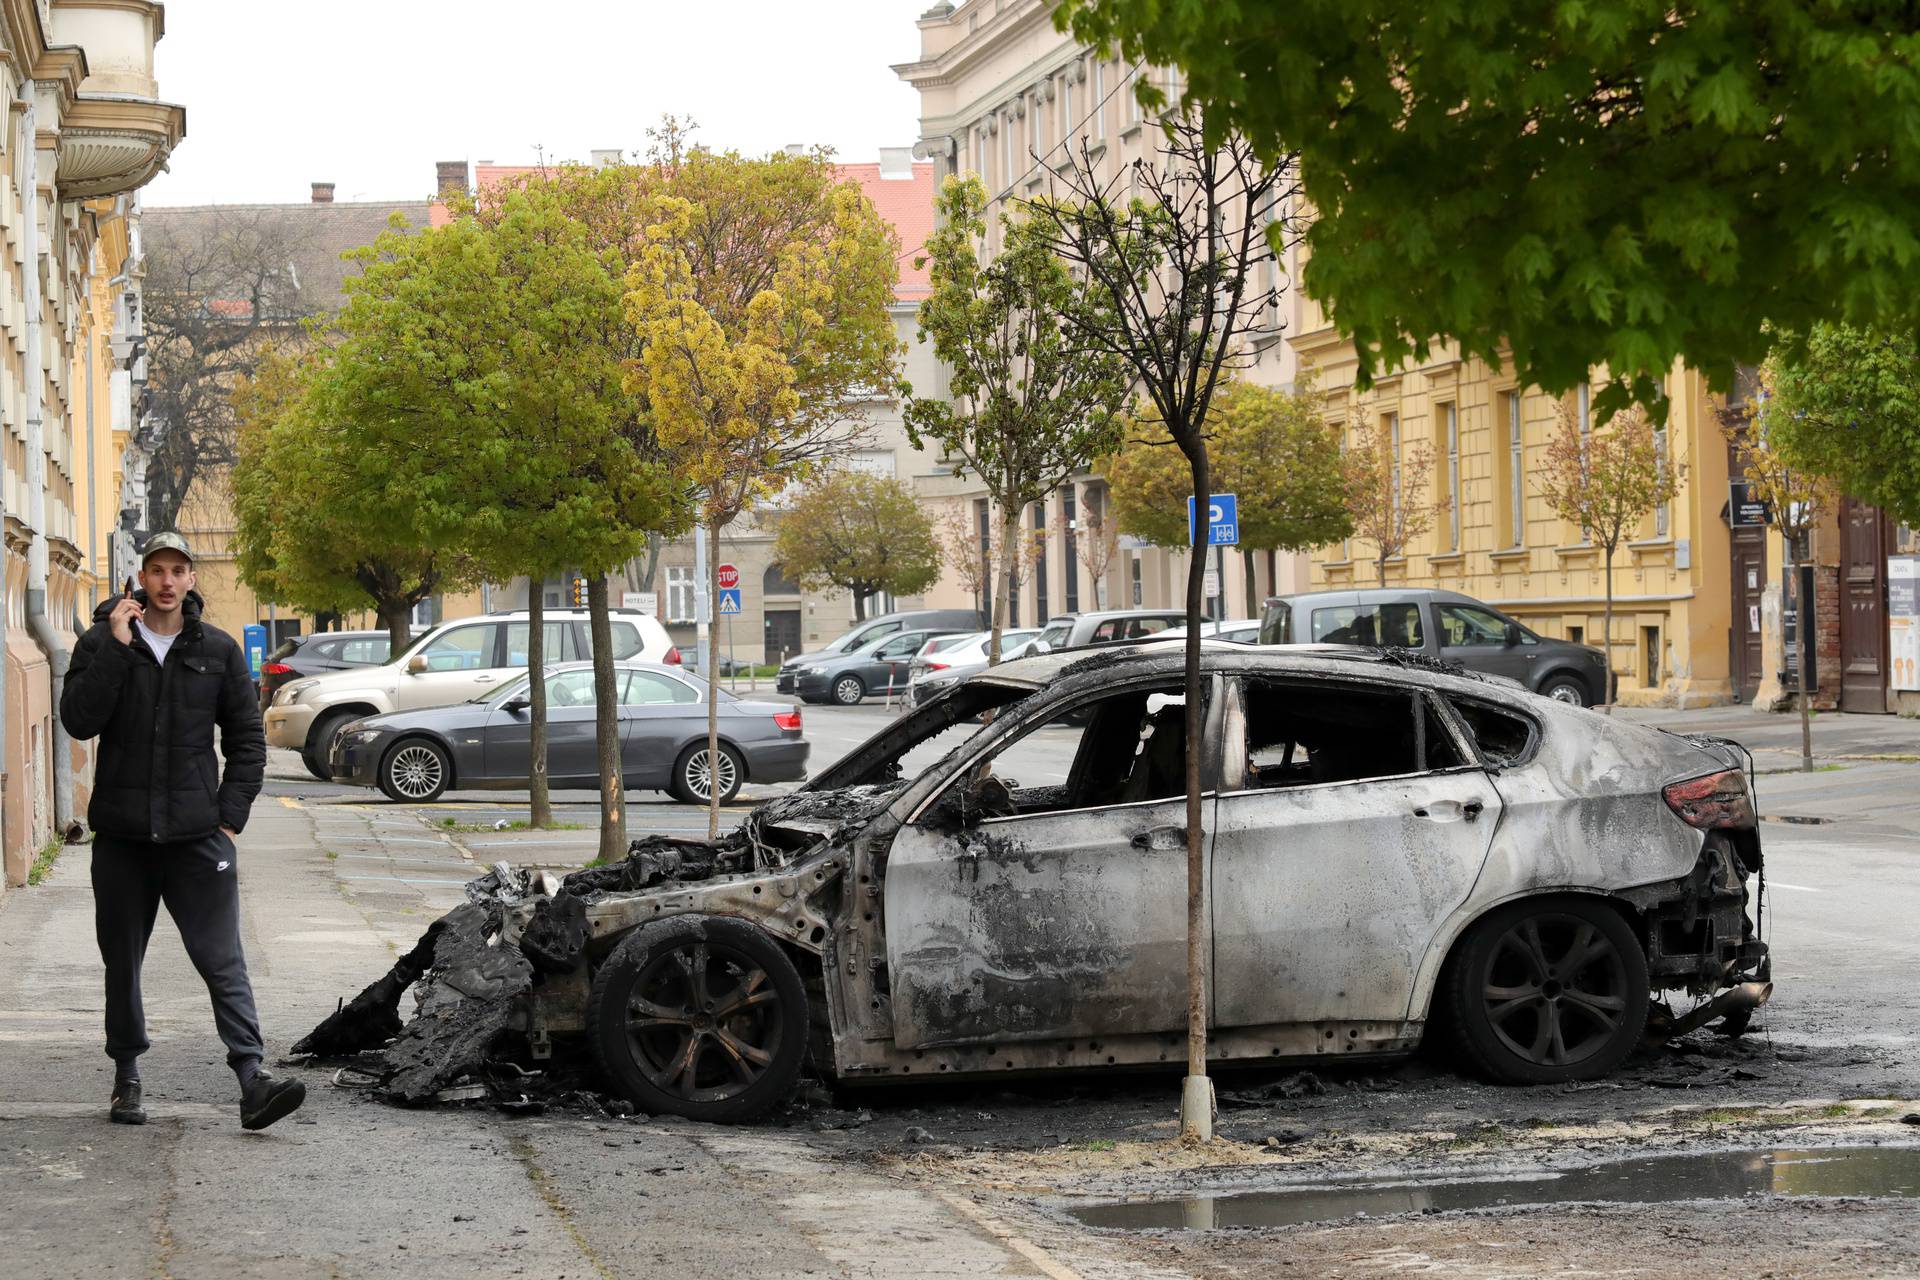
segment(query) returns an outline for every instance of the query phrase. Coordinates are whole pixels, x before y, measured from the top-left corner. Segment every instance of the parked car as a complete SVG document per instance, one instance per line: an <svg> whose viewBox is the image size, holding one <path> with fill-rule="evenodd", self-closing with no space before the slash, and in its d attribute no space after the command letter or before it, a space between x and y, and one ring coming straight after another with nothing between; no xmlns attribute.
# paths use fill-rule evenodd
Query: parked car
<svg viewBox="0 0 1920 1280"><path fill-rule="evenodd" d="M1065 648L1143 640L1174 627L1184 627L1186 620L1184 609L1132 609L1128 610L1107 610L1055 616L1049 620L1033 647L1034 653L1044 653Z"/></svg>
<svg viewBox="0 0 1920 1280"><path fill-rule="evenodd" d="M1216 639L1226 642L1244 644L1259 644L1260 620L1203 621L1199 630L1203 638ZM1189 632L1183 624L1158 633L1153 639L1183 639Z"/></svg>
<svg viewBox="0 0 1920 1280"><path fill-rule="evenodd" d="M452 705L488 693L525 670L530 629L526 612L505 612L449 621L431 630L388 663L294 680L281 688L263 715L269 744L299 750L307 770L320 780L329 780L328 758L335 735L348 723L371 715ZM650 614L616 609L611 620L614 659L677 663L680 657L662 625ZM586 610L546 610L544 617L544 661L555 664L592 657Z"/></svg>
<svg viewBox="0 0 1920 1280"><path fill-rule="evenodd" d="M1324 643L1406 648L1480 672L1506 677L1556 700L1582 707L1594 705L1605 697L1605 659L1598 648L1540 636L1493 607L1459 592L1419 587L1307 593L1267 599L1261 624L1261 644Z"/></svg>
<svg viewBox="0 0 1920 1280"><path fill-rule="evenodd" d="M887 1080L1165 1064L1187 1022L1187 837L1182 646L1153 644L1036 656L977 675L884 729L798 791L759 807L736 832L716 842L640 841L624 863L501 890L488 931L517 942L534 921L586 916L585 938L560 955L542 933L543 980L525 990L528 1026L582 1035L608 1080L645 1112L733 1122L764 1113L793 1087L804 1058L840 1079ZM1717 1022L1735 1034L1772 987L1750 886L1764 864L1746 755L1731 741L1679 736L1589 713L1499 682L1357 649L1275 649L1206 642L1203 655L1204 871L1211 888L1210 1051L1217 1060L1279 1063L1408 1054L1442 1024L1475 1070L1505 1083L1554 1084L1606 1075L1642 1042L1655 998L1696 1006L1661 1029Z"/></svg>
<svg viewBox="0 0 1920 1280"><path fill-rule="evenodd" d="M268 654L262 664L258 688L263 714L278 689L298 678L351 668L385 663L390 655L390 634L385 630L326 632L288 638Z"/></svg>
<svg viewBox="0 0 1920 1280"><path fill-rule="evenodd" d="M939 637L929 642L915 658L909 669L909 682L916 681L932 673L986 666L988 648L991 637L989 630ZM1024 655L1029 643L1040 633L1038 628L1005 629L1002 634L1002 659L1007 660Z"/></svg>
<svg viewBox="0 0 1920 1280"><path fill-rule="evenodd" d="M787 703L743 700L720 689L717 700L720 737L717 767L709 767L705 683L698 677L664 664L624 662L617 665L622 769L627 789L661 789L688 803L705 803L716 785L722 802L731 801L744 783L803 780L810 746L803 736L802 712ZM448 789L521 789L530 784L530 678L524 673L478 699L449 706L374 716L349 722L336 737L328 758L333 781L378 788L394 801L431 802ZM593 673L590 661L557 665L546 673L549 783L556 788L599 787Z"/></svg>
<svg viewBox="0 0 1920 1280"><path fill-rule="evenodd" d="M819 649L785 660L776 677L776 691L793 694L798 673L803 668L846 655L871 644L876 640L909 629L947 634L978 630L982 622L977 610L919 610L890 613L859 624Z"/></svg>
<svg viewBox="0 0 1920 1280"><path fill-rule="evenodd" d="M928 639L955 632L931 628L897 632L874 640L849 653L824 657L793 672L790 679L784 667L779 692L791 692L808 703L834 702L844 706L856 705L869 696L894 691L904 695L909 683L909 666Z"/></svg>

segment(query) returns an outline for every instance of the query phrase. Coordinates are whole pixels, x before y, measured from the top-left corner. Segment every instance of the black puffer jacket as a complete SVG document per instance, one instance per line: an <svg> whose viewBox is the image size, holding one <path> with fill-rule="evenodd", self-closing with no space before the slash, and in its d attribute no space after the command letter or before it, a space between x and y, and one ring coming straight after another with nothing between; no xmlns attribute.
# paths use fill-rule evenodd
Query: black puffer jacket
<svg viewBox="0 0 1920 1280"><path fill-rule="evenodd" d="M203 600L191 591L183 599L184 626L161 664L135 628L131 644L117 642L107 621L119 597L109 598L96 609L93 625L77 643L61 701L61 722L75 739L100 738L88 818L96 833L161 843L207 836L223 825L241 831L263 783L266 744L248 666L240 646L226 633L201 623ZM213 743L217 724L226 771L222 779ZM133 598L145 605L144 591Z"/></svg>

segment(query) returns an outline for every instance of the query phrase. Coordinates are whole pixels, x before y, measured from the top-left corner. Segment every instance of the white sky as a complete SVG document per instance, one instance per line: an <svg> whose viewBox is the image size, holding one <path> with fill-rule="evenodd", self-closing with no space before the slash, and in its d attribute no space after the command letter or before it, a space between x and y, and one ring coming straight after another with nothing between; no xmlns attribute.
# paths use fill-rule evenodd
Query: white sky
<svg viewBox="0 0 1920 1280"><path fill-rule="evenodd" d="M169 0L156 70L162 97L187 108L187 135L164 172L142 190L146 205L304 201L313 181L333 181L337 200L426 199L432 192L435 161L458 159L530 164L541 146L549 159L586 159L591 148L644 149L646 129L667 112L694 118L707 144L761 154L789 143L829 144L844 162L873 161L882 145L909 145L917 138L918 96L888 69L919 55L916 19L928 0L297 0Z"/></svg>

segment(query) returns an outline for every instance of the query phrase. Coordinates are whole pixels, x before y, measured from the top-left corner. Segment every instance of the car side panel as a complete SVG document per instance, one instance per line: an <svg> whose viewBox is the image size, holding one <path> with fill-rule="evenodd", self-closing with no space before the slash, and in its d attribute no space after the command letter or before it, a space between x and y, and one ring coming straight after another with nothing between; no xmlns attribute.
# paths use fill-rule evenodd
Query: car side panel
<svg viewBox="0 0 1920 1280"><path fill-rule="evenodd" d="M1660 791L1667 782L1725 767L1680 739L1543 699L1530 699L1531 710L1544 729L1537 755L1529 762L1491 775L1504 804L1481 875L1471 894L1440 928L1416 984L1410 1017L1423 1017L1447 951L1471 922L1499 903L1530 894L1556 891L1611 892L1674 879L1686 875L1697 863L1705 833L1681 822L1668 808Z"/></svg>

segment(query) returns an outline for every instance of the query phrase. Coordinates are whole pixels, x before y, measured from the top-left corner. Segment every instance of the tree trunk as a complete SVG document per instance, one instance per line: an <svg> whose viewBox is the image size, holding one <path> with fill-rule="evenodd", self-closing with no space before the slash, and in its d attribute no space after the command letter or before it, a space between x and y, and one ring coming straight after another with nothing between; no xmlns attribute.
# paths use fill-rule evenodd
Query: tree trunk
<svg viewBox="0 0 1920 1280"><path fill-rule="evenodd" d="M1260 611L1255 557L1252 549L1243 547L1241 551L1243 563L1247 612L1248 617L1258 618Z"/></svg>
<svg viewBox="0 0 1920 1280"><path fill-rule="evenodd" d="M549 828L553 821L548 780L548 707L544 676L544 578L533 577L529 579L528 598L529 626L528 650L530 735L530 826L537 829Z"/></svg>
<svg viewBox="0 0 1920 1280"><path fill-rule="evenodd" d="M1197 528L1190 551L1186 595L1185 682L1186 848L1187 861L1187 1073L1189 1080L1205 1080L1207 1073L1206 959L1208 952L1205 867L1205 837L1202 822L1202 771L1205 713L1202 701L1201 635L1204 577L1208 549ZM1189 458L1195 511L1207 511L1212 496L1206 443L1195 429ZM1211 1135L1210 1113L1204 1126L1189 1111L1190 1095L1183 1090L1182 1127L1183 1136L1203 1137Z"/></svg>
<svg viewBox="0 0 1920 1280"><path fill-rule="evenodd" d="M1613 582L1612 572L1614 553L1614 547L1610 545L1605 549L1604 577L1605 581L1605 605L1603 615L1603 635L1602 640L1603 662L1603 700L1607 713L1611 714L1615 698L1615 678L1612 660Z"/></svg>
<svg viewBox="0 0 1920 1280"><path fill-rule="evenodd" d="M866 621L866 595L855 588L852 593L855 612L854 622L859 623Z"/></svg>
<svg viewBox="0 0 1920 1280"><path fill-rule="evenodd" d="M624 781L621 768L618 717L619 700L615 680L609 607L609 578L604 572L588 577L588 592L595 698L595 723L601 799L599 858L608 863L620 861L627 856L627 840L624 813Z"/></svg>
<svg viewBox="0 0 1920 1280"><path fill-rule="evenodd" d="M718 683L719 628L717 616L708 628L708 652L703 658L707 687L707 752L709 789L708 804L708 840L717 838L719 812L717 703ZM718 575L721 523L715 519L708 526L709 545L707 594L710 601L718 602Z"/></svg>
<svg viewBox="0 0 1920 1280"><path fill-rule="evenodd" d="M391 598L376 601L376 613L381 626L388 631L390 639L390 655L396 658L404 652L410 642L410 632L412 603L403 598Z"/></svg>
<svg viewBox="0 0 1920 1280"><path fill-rule="evenodd" d="M989 665L997 664L1002 658L1002 638L1004 630L1018 621L1010 618L1010 603L1013 597L1019 569L1017 545L1020 533L1019 525L1021 505L1016 502L1003 505L1001 563L999 578L1000 590L995 597L988 653Z"/></svg>
<svg viewBox="0 0 1920 1280"><path fill-rule="evenodd" d="M1378 585L1384 589L1386 567L1388 556L1384 547L1381 547L1376 563Z"/></svg>

